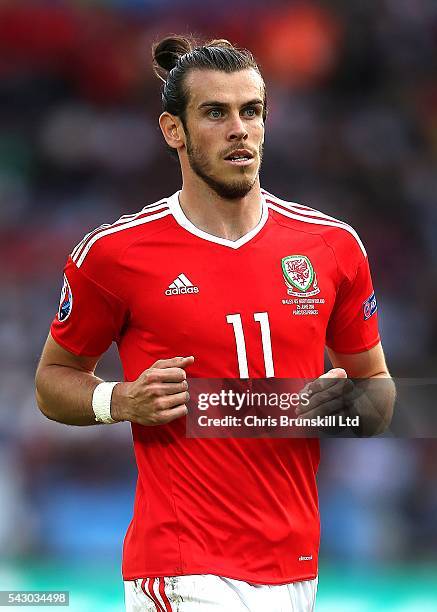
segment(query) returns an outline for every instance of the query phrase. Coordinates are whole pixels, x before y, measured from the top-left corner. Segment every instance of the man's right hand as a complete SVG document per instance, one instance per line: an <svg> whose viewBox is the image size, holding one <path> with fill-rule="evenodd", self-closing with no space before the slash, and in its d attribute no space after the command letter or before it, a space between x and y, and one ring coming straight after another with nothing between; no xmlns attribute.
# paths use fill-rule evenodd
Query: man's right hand
<svg viewBox="0 0 437 612"><path fill-rule="evenodd" d="M154 426L168 423L187 414L188 410L186 405L189 399L185 368L191 365L194 361L194 356L159 360L146 370L133 382L119 383L113 389L111 404L111 417L117 421L129 421L143 425Z"/></svg>

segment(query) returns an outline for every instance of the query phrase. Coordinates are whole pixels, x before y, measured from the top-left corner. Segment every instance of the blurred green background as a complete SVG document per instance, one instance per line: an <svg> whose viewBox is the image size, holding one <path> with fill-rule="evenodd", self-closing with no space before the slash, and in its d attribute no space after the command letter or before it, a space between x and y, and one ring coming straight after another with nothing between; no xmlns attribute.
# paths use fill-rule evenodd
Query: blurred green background
<svg viewBox="0 0 437 612"><path fill-rule="evenodd" d="M401 566L375 570L322 565L320 569L320 578L316 608L318 612L383 612L389 610L393 612L435 612L437 599L436 566ZM31 562L27 561L0 567L0 578L2 582L7 581L9 590L19 589L34 590L68 590L70 594L70 606L62 608L73 612L88 612L98 610L109 612L121 612L124 606L123 589L118 572L111 563L106 562L98 563L63 564ZM20 606L20 610L34 611L36 607ZM47 610L54 607L42 607Z"/></svg>

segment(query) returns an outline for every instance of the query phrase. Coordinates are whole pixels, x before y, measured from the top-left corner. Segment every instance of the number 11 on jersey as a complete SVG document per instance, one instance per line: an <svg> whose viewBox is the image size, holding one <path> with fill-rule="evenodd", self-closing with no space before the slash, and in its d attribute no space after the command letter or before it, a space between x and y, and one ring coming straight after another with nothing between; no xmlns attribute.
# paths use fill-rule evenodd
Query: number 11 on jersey
<svg viewBox="0 0 437 612"><path fill-rule="evenodd" d="M240 314L231 314L226 316L227 322L233 326L235 337L240 378L249 378L248 365L245 338ZM274 371L271 340L269 321L267 312L261 312L259 313L254 313L254 320L260 324L261 332L261 339L263 351L266 377L274 377Z"/></svg>

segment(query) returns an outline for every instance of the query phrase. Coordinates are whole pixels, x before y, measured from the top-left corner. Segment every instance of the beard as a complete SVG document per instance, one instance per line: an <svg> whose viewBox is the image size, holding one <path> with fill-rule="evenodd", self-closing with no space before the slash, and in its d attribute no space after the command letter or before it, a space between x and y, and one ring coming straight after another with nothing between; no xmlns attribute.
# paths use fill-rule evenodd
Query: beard
<svg viewBox="0 0 437 612"><path fill-rule="evenodd" d="M209 161L199 148L192 144L188 131L186 134L186 143L188 160L191 168L196 175L200 178L221 198L231 200L243 198L250 192L254 185L258 175L259 169L254 178L243 176L237 179L225 181L217 179L213 177ZM261 163L263 150L261 145L259 151L260 165Z"/></svg>

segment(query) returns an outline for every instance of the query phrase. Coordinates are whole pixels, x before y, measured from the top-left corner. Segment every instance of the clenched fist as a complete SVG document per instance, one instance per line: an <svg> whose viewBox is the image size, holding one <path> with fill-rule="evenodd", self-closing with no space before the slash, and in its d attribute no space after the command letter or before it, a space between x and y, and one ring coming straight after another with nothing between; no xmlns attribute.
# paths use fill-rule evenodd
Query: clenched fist
<svg viewBox="0 0 437 612"><path fill-rule="evenodd" d="M111 417L117 421L128 421L149 426L165 424L187 414L188 410L186 404L189 399L185 368L191 365L194 361L194 356L159 360L146 370L133 382L119 383L114 387L111 403Z"/></svg>
<svg viewBox="0 0 437 612"><path fill-rule="evenodd" d="M302 405L296 409L296 415L303 415L307 418L311 418L319 416L326 416L332 414L340 413L345 410L345 397L350 393L354 386L351 380L348 378L345 370L341 368L335 368L330 370L305 387L304 392L310 395L309 403L305 406Z"/></svg>

